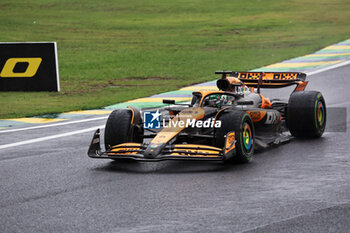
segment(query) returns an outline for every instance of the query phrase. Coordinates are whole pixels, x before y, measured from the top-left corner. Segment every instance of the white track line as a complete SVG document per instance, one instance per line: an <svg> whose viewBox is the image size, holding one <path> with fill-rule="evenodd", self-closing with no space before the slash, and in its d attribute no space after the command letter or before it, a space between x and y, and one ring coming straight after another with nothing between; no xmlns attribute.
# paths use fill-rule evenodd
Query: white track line
<svg viewBox="0 0 350 233"><path fill-rule="evenodd" d="M2 145L0 145L0 149L2 149L19 146L22 145L28 144L45 141L59 138L64 137L70 136L72 135L79 134L95 130L98 128L102 128L106 127L103 125L99 125L101 126L97 126L81 130L74 131L66 133L59 134L50 136L33 139L19 142Z"/></svg>
<svg viewBox="0 0 350 233"><path fill-rule="evenodd" d="M309 72L306 72L306 73L308 76L316 74L327 71L333 69L343 66L350 64L350 60L346 60L346 61L332 65L321 69Z"/></svg>
<svg viewBox="0 0 350 233"><path fill-rule="evenodd" d="M33 129L37 129L51 127L66 125L79 123L93 121L98 120L102 120L108 118L108 116L103 116L105 117L92 118L80 120L74 121L70 121L58 123L53 124L43 125L36 126L23 128L14 129L4 130L0 130L0 134L3 133L13 132L29 130Z"/></svg>

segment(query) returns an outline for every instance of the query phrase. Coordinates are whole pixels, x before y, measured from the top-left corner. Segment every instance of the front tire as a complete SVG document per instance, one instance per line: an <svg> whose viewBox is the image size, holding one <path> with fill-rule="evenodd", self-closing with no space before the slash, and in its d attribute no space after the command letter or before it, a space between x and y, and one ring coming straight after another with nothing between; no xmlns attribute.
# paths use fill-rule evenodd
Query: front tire
<svg viewBox="0 0 350 233"><path fill-rule="evenodd" d="M303 138L316 138L321 137L325 129L327 116L326 107L325 101L321 93L316 91L300 91L298 92L294 92L290 97L287 109L286 122L289 129L292 135L296 137Z"/></svg>
<svg viewBox="0 0 350 233"><path fill-rule="evenodd" d="M107 150L114 146L122 143L133 142L138 142L142 143L143 140L142 137L143 132L142 123L136 122L131 123L133 119L132 118L132 111L129 109L117 109L112 112L109 117L106 123L104 138L105 138L105 146L106 150Z"/></svg>
<svg viewBox="0 0 350 233"><path fill-rule="evenodd" d="M221 127L215 131L215 142L216 146L220 148L224 148L225 144L225 137L228 132L235 131L235 138L236 142L235 145L236 151L236 155L229 159L224 162L233 163L233 162L244 163L251 162L254 151L254 139L255 135L254 126L252 121L250 117L246 112L242 111L231 111L222 114L218 120L221 120Z"/></svg>

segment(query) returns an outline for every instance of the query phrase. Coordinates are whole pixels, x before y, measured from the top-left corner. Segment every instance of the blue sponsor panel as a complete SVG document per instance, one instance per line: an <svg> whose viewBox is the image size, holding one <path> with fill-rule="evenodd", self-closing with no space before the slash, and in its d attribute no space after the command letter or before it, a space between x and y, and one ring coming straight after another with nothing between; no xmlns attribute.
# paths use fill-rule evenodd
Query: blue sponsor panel
<svg viewBox="0 0 350 233"><path fill-rule="evenodd" d="M143 114L144 128L149 129L160 129L161 127L161 114L158 109L157 111L147 111L143 112Z"/></svg>

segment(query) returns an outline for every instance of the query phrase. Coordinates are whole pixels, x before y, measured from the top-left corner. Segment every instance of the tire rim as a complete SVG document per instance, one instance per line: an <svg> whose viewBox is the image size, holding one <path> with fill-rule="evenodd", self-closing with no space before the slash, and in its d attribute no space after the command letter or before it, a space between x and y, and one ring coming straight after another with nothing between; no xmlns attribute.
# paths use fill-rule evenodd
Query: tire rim
<svg viewBox="0 0 350 233"><path fill-rule="evenodd" d="M253 142L253 138L252 131L250 125L246 122L245 121L243 128L243 134L242 132L243 139L243 143L245 150L249 152L251 150Z"/></svg>
<svg viewBox="0 0 350 233"><path fill-rule="evenodd" d="M320 101L319 101L317 106L316 117L319 127L322 127L324 123L325 115L325 111L323 103Z"/></svg>

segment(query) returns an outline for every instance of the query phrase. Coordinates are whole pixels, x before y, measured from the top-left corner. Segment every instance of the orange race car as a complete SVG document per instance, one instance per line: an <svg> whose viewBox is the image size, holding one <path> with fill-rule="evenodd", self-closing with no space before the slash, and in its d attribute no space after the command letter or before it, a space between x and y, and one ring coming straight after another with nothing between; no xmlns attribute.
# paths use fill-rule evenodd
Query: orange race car
<svg viewBox="0 0 350 233"><path fill-rule="evenodd" d="M294 72L247 72L217 71L216 74L221 74L222 78L217 81L218 91L203 91L193 92L192 102L188 104L176 104L174 100L163 100L169 107L154 109L141 110L131 107L116 110L111 113L106 124L104 136L105 152L101 152L100 141L100 130L95 131L88 153L89 157L96 158L121 159L130 159L144 161L177 160L206 160L230 162L249 162L252 158L255 149L262 148L288 141L293 137L308 138L322 137L326 123L326 108L325 101L321 93L317 91L304 91L307 84L306 74ZM292 85L297 85L287 102L278 99L270 100L259 93L261 88L276 88L285 87Z"/></svg>

